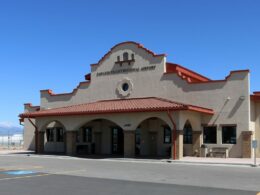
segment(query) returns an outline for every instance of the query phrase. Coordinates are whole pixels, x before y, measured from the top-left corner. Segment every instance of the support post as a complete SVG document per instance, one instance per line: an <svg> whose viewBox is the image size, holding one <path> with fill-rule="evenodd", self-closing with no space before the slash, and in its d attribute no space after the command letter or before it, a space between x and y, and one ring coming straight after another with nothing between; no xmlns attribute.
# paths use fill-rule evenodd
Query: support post
<svg viewBox="0 0 260 195"><path fill-rule="evenodd" d="M242 158L251 158L252 156L252 146L251 148L252 138L253 132L251 131L243 131L242 134Z"/></svg>
<svg viewBox="0 0 260 195"><path fill-rule="evenodd" d="M35 130L34 134L35 136L35 152L36 154L39 153L38 148L38 136L39 138L38 131L38 127L32 122L31 118L28 118L29 122L34 126Z"/></svg>
<svg viewBox="0 0 260 195"><path fill-rule="evenodd" d="M192 143L193 155L199 157L200 155L200 148L202 144L202 131L193 131L192 134Z"/></svg>
<svg viewBox="0 0 260 195"><path fill-rule="evenodd" d="M71 156L76 155L76 145L77 135L77 131L66 131L66 154Z"/></svg>
<svg viewBox="0 0 260 195"><path fill-rule="evenodd" d="M127 158L131 158L135 157L135 131L133 130L124 130L124 157Z"/></svg>
<svg viewBox="0 0 260 195"><path fill-rule="evenodd" d="M37 141L38 139L37 144L38 144L37 147L36 145L37 153L40 154L44 153L44 132L40 131L37 131L37 138L38 136Z"/></svg>
<svg viewBox="0 0 260 195"><path fill-rule="evenodd" d="M177 132L176 125L171 115L170 110L169 111L168 109L167 114L173 126L172 133L172 152L171 150L172 155L172 159L175 160L177 159L176 148L176 144Z"/></svg>
<svg viewBox="0 0 260 195"><path fill-rule="evenodd" d="M182 130L178 130L177 132L176 130L176 159L181 159L183 156L183 132Z"/></svg>

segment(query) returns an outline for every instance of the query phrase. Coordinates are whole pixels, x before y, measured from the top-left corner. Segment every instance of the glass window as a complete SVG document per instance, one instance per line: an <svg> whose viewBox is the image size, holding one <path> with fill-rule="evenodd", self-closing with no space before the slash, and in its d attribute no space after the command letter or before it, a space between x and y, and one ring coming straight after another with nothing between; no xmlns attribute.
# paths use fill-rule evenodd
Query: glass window
<svg viewBox="0 0 260 195"><path fill-rule="evenodd" d="M47 142L54 142L54 128L50 128L46 129L46 132Z"/></svg>
<svg viewBox="0 0 260 195"><path fill-rule="evenodd" d="M56 141L59 142L63 142L64 140L64 132L63 128L56 128Z"/></svg>
<svg viewBox="0 0 260 195"><path fill-rule="evenodd" d="M122 87L123 91L128 91L129 87L129 84L127 83L123 83Z"/></svg>
<svg viewBox="0 0 260 195"><path fill-rule="evenodd" d="M216 126L207 126L209 127L204 127L204 132L203 130L204 136L203 135L204 140L204 143L209 144L216 144L217 142L217 130Z"/></svg>
<svg viewBox="0 0 260 195"><path fill-rule="evenodd" d="M168 127L164 127L164 143L167 144L171 143L171 129Z"/></svg>
<svg viewBox="0 0 260 195"><path fill-rule="evenodd" d="M222 126L222 143L225 144L236 144L236 126Z"/></svg>
<svg viewBox="0 0 260 195"><path fill-rule="evenodd" d="M128 59L128 53L126 52L124 53L123 54L123 61L127 61Z"/></svg>
<svg viewBox="0 0 260 195"><path fill-rule="evenodd" d="M189 122L185 124L184 128L183 132L184 130L183 135L183 143L186 144L192 144L192 127Z"/></svg>
<svg viewBox="0 0 260 195"><path fill-rule="evenodd" d="M136 129L135 137L136 143L136 145L140 145L141 143L141 131L139 127Z"/></svg>
<svg viewBox="0 0 260 195"><path fill-rule="evenodd" d="M131 54L132 60L134 60L135 59L134 54Z"/></svg>
<svg viewBox="0 0 260 195"><path fill-rule="evenodd" d="M89 127L85 128L83 130L83 142L92 142L92 129Z"/></svg>

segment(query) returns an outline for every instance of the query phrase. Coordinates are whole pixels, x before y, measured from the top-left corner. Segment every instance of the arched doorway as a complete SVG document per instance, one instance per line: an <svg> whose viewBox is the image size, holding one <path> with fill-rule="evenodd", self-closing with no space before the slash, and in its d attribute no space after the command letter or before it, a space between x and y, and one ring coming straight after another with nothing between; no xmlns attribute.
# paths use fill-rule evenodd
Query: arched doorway
<svg viewBox="0 0 260 195"><path fill-rule="evenodd" d="M44 152L47 153L65 153L65 129L63 125L58 121L53 121L44 126Z"/></svg>
<svg viewBox="0 0 260 195"><path fill-rule="evenodd" d="M115 123L109 120L103 119L96 119L90 121L86 123L80 127L77 133L77 139L76 148L77 154L81 154L84 155L89 154L102 155L123 155L124 151L124 136L123 129L120 127Z"/></svg>
<svg viewBox="0 0 260 195"><path fill-rule="evenodd" d="M186 156L193 156L193 130L191 125L189 121L187 120L184 126L183 131L183 155Z"/></svg>
<svg viewBox="0 0 260 195"><path fill-rule="evenodd" d="M162 120L158 118L150 118L141 122L137 129L136 128L135 137L135 152L136 156L158 157L170 157L171 145L172 137L171 129L167 123Z"/></svg>

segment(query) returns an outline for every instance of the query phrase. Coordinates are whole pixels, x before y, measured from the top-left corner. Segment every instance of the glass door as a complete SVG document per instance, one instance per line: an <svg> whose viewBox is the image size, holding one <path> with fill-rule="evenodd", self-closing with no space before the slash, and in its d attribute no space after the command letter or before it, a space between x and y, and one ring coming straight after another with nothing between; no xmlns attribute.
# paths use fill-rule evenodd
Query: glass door
<svg viewBox="0 0 260 195"><path fill-rule="evenodd" d="M113 127L112 130L112 154L119 154L119 155L123 154L124 150L123 152L124 149L123 146L124 148L124 140L123 131L122 129L117 127Z"/></svg>

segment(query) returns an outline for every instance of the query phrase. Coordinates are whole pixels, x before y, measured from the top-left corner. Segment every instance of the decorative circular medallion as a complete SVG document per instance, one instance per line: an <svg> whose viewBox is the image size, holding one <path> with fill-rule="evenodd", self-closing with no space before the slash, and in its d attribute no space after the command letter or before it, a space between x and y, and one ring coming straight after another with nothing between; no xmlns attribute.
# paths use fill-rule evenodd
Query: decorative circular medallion
<svg viewBox="0 0 260 195"><path fill-rule="evenodd" d="M117 86L117 91L121 96L125 97L131 94L133 87L132 81L130 79L126 78L122 79L124 80L119 81L118 85Z"/></svg>

